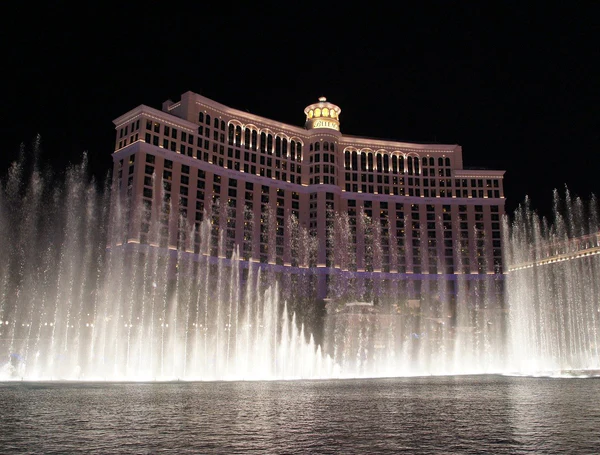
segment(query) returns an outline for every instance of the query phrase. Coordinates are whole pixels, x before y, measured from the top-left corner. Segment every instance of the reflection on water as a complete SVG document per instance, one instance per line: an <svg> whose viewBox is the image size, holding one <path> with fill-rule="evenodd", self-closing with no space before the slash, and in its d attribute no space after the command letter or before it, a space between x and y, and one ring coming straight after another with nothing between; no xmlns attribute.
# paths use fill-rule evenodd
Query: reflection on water
<svg viewBox="0 0 600 455"><path fill-rule="evenodd" d="M256 382L83 384L79 383L16 383L0 385L0 445L3 453L369 453L599 453L600 401L600 379L580 379L516 378L492 376L334 381Z"/></svg>

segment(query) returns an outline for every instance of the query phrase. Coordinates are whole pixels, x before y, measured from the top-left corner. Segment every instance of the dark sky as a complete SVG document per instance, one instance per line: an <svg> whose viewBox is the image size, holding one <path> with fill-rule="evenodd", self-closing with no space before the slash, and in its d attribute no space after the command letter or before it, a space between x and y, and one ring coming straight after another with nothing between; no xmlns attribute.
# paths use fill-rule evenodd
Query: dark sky
<svg viewBox="0 0 600 455"><path fill-rule="evenodd" d="M5 12L2 39L4 70L1 147L2 175L18 153L20 143L30 143L37 133L42 135L43 157L56 170L79 160L86 150L95 174L102 178L110 167L114 135L112 120L140 103L160 108L162 102L191 89L224 104L291 124L303 125L303 108L323 95L340 106L343 133L409 141L462 144L465 166L507 170L504 183L510 211L528 195L543 213L550 207L552 190L566 186L583 198L600 191L599 69L600 53L599 9L591 2L559 7L540 2L499 2L492 8L485 2L440 2L438 7L423 7L412 1L392 9L354 9L328 2L298 3L294 6L261 6L250 1L241 6L228 2L199 2L185 10L167 2L123 3L111 11L94 9L82 2L75 8L56 1L43 7L12 5Z"/></svg>

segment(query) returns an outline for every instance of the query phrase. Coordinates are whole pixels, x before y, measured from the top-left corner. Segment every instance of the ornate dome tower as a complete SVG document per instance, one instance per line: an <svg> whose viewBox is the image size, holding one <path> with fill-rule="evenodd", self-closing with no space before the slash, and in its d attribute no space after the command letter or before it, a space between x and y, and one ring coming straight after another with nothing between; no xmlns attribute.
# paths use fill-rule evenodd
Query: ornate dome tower
<svg viewBox="0 0 600 455"><path fill-rule="evenodd" d="M306 107L304 111L306 118L305 129L317 129L319 128L332 129L338 132L340 129L339 115L341 112L340 107L327 101L325 97L320 97L317 103L312 104Z"/></svg>

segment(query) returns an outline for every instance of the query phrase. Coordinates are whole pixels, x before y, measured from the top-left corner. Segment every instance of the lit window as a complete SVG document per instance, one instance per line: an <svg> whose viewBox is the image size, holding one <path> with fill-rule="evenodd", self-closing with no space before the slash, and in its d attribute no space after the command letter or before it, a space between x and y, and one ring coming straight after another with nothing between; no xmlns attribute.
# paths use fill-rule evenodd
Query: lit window
<svg viewBox="0 0 600 455"><path fill-rule="evenodd" d="M321 109L319 108L318 107L315 111L315 117L320 117L321 115Z"/></svg>
<svg viewBox="0 0 600 455"><path fill-rule="evenodd" d="M309 119L310 118L313 118L314 112L313 110L310 110L308 114Z"/></svg>
<svg viewBox="0 0 600 455"><path fill-rule="evenodd" d="M323 108L322 113L324 117L328 117L329 115L329 109L327 108Z"/></svg>

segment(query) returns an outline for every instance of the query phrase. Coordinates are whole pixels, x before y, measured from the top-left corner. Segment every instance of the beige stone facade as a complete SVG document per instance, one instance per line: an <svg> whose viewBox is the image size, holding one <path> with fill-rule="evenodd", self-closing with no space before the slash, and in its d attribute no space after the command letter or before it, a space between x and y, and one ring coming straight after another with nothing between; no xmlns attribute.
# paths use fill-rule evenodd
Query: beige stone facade
<svg viewBox="0 0 600 455"><path fill-rule="evenodd" d="M460 145L422 144L373 139L342 134L340 125L341 109L323 98L305 109L305 127L289 125L225 106L198 94L186 92L178 102L166 101L160 110L140 105L115 120L114 180L121 195L135 207L145 207L144 214L129 221L126 241L188 251L192 254L228 257L239 247L241 260L292 269L310 268L375 274L408 279L428 279L432 275L449 278L459 275L486 275L502 273L501 218L504 212L503 171L464 169ZM189 235L180 229L182 223L196 231ZM212 224L202 232L202 222L208 217ZM152 225L159 225L160 235L152 235ZM211 242L202 242L202 236L211 235Z"/></svg>

